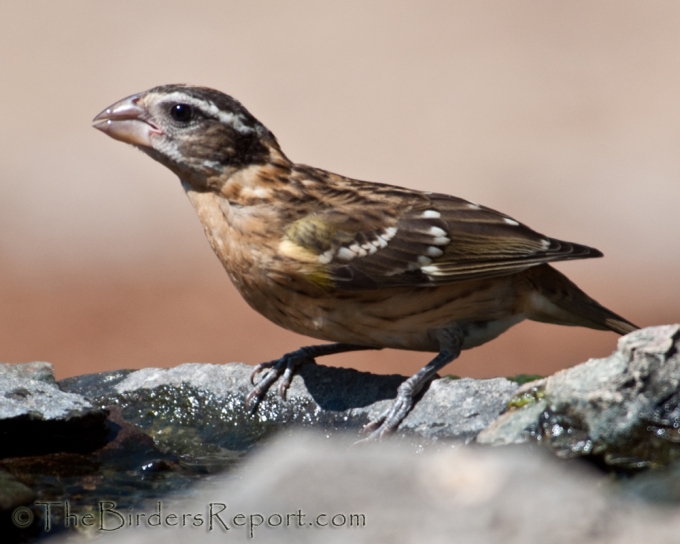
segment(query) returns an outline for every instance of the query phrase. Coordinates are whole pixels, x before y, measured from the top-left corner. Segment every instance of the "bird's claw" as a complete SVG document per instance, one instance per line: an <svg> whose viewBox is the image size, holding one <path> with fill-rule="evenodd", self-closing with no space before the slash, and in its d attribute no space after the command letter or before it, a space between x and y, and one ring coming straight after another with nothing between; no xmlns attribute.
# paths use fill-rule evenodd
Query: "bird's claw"
<svg viewBox="0 0 680 544"><path fill-rule="evenodd" d="M272 367L279 363L281 359L260 363L255 366L250 376L250 383L255 386L255 380L256 376L264 370Z"/></svg>
<svg viewBox="0 0 680 544"><path fill-rule="evenodd" d="M281 374L281 370L278 365L271 365L268 372L263 377L253 388L247 396L246 395L245 404L246 409L250 414L254 413L260 401L263 399L272 383L276 381ZM254 375L263 369L256 368L251 376L251 383L254 383Z"/></svg>
<svg viewBox="0 0 680 544"><path fill-rule="evenodd" d="M253 414L261 400L262 400L273 383L283 376L277 390L279 396L284 400L286 399L286 394L291 384L295 372L299 366L306 362L314 362L314 359L302 354L293 352L293 354L287 354L279 359L258 364L251 373L250 380L254 387L245 398L245 405L246 409L249 413ZM255 377L265 369L269 369L260 381L256 384Z"/></svg>
<svg viewBox="0 0 680 544"><path fill-rule="evenodd" d="M413 396L400 388L397 397L391 406L375 418L370 421L363 427L362 432L366 437L356 442L355 445L366 443L379 441L385 438L394 432L404 419L413 406Z"/></svg>

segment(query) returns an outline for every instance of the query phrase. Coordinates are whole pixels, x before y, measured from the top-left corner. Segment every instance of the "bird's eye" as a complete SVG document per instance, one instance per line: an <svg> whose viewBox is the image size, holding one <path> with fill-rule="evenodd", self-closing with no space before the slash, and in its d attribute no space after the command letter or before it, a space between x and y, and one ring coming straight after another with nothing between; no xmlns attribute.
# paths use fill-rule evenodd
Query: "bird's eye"
<svg viewBox="0 0 680 544"><path fill-rule="evenodd" d="M194 113L193 108L187 104L178 103L172 105L170 109L170 114L172 118L176 121L183 123L187 123L193 119Z"/></svg>

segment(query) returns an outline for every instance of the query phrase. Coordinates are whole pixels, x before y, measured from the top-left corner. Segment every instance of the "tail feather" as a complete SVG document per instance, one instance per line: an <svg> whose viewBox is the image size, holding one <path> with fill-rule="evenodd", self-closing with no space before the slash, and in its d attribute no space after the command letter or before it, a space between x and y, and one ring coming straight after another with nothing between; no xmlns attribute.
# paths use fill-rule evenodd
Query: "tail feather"
<svg viewBox="0 0 680 544"><path fill-rule="evenodd" d="M542 265L526 271L527 277L534 287L534 291L531 295L528 314L530 319L543 322L586 327L601 330L608 330L624 335L640 328L636 325L606 308L590 297L560 272L548 265Z"/></svg>
<svg viewBox="0 0 680 544"><path fill-rule="evenodd" d="M600 307L611 316L605 318L605 325L608 329L621 335L624 335L639 329L640 327L634 324L622 317L610 311L603 307Z"/></svg>

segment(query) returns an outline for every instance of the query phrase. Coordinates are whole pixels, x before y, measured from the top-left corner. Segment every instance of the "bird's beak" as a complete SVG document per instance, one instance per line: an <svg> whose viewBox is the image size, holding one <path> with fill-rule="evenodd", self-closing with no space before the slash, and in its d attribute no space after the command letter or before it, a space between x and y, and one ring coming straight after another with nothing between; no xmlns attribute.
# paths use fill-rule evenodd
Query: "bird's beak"
<svg viewBox="0 0 680 544"><path fill-rule="evenodd" d="M110 106L96 116L93 120L93 126L113 138L134 145L146 147L152 147L151 134L162 134L161 130L150 121L148 111L138 104L140 98L138 94L123 99Z"/></svg>

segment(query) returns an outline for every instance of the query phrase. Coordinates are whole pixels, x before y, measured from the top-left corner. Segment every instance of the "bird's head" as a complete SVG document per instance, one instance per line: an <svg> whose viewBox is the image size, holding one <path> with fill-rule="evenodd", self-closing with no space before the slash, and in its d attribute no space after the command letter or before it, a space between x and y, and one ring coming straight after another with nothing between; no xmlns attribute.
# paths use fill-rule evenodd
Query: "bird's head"
<svg viewBox="0 0 680 544"><path fill-rule="evenodd" d="M210 179L227 177L235 171L252 165L263 164L273 159L272 155L283 156L273 135L235 99L223 93L209 88L181 85L164 85L125 98L108 107L93 119L94 127L115 139L134 145L172 170L183 180L196 185L207 185Z"/></svg>

